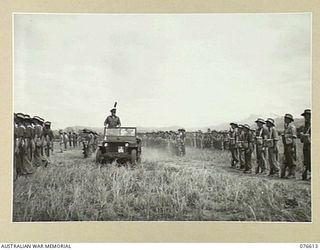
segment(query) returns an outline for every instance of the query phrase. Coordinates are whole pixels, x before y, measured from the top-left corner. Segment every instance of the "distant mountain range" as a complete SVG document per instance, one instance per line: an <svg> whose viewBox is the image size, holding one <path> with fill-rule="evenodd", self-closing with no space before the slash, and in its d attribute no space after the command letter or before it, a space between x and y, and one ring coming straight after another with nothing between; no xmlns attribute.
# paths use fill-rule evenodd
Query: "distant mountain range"
<svg viewBox="0 0 320 250"><path fill-rule="evenodd" d="M235 122L239 124L249 124L252 128L256 128L255 121L256 119L261 117L262 118L266 119L267 118L273 118L275 121L276 127L278 130L282 130L284 126L284 121L283 116L280 116L276 114L259 115L251 114L251 115L244 119L239 121L233 121L231 122ZM228 122L210 126L206 126L185 128L187 131L199 131L197 130L205 131L209 128L212 130L218 130L216 131L227 130L230 126L229 124L230 122L232 121ZM145 127L139 126L137 127L137 131L142 133L146 132L161 131L175 131L183 127L179 126L174 125L176 126L160 127ZM71 127L67 127L63 130L66 131L73 131L77 132L85 128L90 129L97 132L98 133L102 134L103 132L103 127L93 127L77 126L73 126ZM295 120L294 122L297 128L304 125L304 119L299 117L300 118L294 118Z"/></svg>

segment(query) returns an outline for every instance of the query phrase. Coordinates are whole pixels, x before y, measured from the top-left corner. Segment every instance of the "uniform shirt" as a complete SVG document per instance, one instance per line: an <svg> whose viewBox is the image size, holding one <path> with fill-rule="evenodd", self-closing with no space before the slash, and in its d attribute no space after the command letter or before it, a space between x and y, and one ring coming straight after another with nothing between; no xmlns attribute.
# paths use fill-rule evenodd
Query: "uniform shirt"
<svg viewBox="0 0 320 250"><path fill-rule="evenodd" d="M245 131L243 136L244 142L248 143L249 145L253 143L254 139L253 132L249 131Z"/></svg>
<svg viewBox="0 0 320 250"><path fill-rule="evenodd" d="M276 129L274 127L270 127L269 129L268 127L268 131L269 135L268 138L271 139L275 140L273 141L278 141L279 139L278 133Z"/></svg>
<svg viewBox="0 0 320 250"><path fill-rule="evenodd" d="M229 132L230 137L228 138L233 139L234 139L234 143L236 143L238 140L238 135L239 137L238 130L237 128L233 129L231 128Z"/></svg>
<svg viewBox="0 0 320 250"><path fill-rule="evenodd" d="M34 129L31 125L27 125L26 130L26 137L31 139L34 138Z"/></svg>
<svg viewBox="0 0 320 250"><path fill-rule="evenodd" d="M311 123L309 122L305 122L305 125L303 129L303 133L304 135L309 134L311 137ZM308 141L306 140L302 141L304 140L300 141L303 142L305 144L310 144L310 140Z"/></svg>
<svg viewBox="0 0 320 250"><path fill-rule="evenodd" d="M289 125L285 124L284 127L284 132L283 141L285 145L289 143L286 143L285 139L286 137L291 138L294 143L294 139L297 138L296 128L294 124L292 123L287 124Z"/></svg>
<svg viewBox="0 0 320 250"><path fill-rule="evenodd" d="M26 136L25 135L26 129L24 125L18 125L17 132L17 136L18 138Z"/></svg>
<svg viewBox="0 0 320 250"><path fill-rule="evenodd" d="M42 136L43 127L41 125L37 124L36 126L35 124L35 131L34 129L35 135L38 139L39 138Z"/></svg>
<svg viewBox="0 0 320 250"><path fill-rule="evenodd" d="M263 126L263 127L257 129L256 132L256 136L258 137L262 137L264 139L268 137L269 132L267 128Z"/></svg>
<svg viewBox="0 0 320 250"><path fill-rule="evenodd" d="M104 126L107 126L109 128L116 128L117 126L121 126L120 118L117 116L111 116L111 115L107 117L104 123Z"/></svg>

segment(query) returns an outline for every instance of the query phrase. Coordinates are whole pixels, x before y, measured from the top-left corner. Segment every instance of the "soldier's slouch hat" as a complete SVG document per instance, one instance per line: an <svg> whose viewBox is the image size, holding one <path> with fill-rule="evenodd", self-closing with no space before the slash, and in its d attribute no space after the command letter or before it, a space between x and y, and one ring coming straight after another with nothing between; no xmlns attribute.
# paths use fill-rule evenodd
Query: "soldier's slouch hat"
<svg viewBox="0 0 320 250"><path fill-rule="evenodd" d="M231 122L230 125L236 125L234 126L238 127L238 124L233 122Z"/></svg>
<svg viewBox="0 0 320 250"><path fill-rule="evenodd" d="M303 113L302 112L301 116L305 116L306 114L310 114L311 116L311 109L305 109Z"/></svg>

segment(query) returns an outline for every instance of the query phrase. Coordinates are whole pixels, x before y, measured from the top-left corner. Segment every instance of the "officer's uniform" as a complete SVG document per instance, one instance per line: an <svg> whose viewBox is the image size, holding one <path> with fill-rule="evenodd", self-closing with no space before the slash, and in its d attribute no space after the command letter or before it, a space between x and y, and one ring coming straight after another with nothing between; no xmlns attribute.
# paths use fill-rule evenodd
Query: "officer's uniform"
<svg viewBox="0 0 320 250"><path fill-rule="evenodd" d="M303 134L301 135L300 139L303 144L303 149L304 169L302 175L302 179L306 180L308 176L308 171L311 172L311 111L310 109L306 109L301 115L305 117L305 125L303 130ZM310 115L310 120L308 120L306 119L306 115Z"/></svg>
<svg viewBox="0 0 320 250"><path fill-rule="evenodd" d="M110 115L105 119L104 126L108 128L113 128L120 127L121 125L120 118L114 114ZM111 111L116 111L116 108L113 108L109 111L113 112Z"/></svg>
<svg viewBox="0 0 320 250"><path fill-rule="evenodd" d="M286 124L285 122L284 127L284 133L282 136L284 147L284 162L281 171L280 177L283 178L285 177L286 171L288 168L288 173L287 178L295 178L296 158L296 143L295 141L297 137L296 134L296 128L292 122L294 121L293 117L291 114L287 114L286 113L285 118L289 118L290 122Z"/></svg>

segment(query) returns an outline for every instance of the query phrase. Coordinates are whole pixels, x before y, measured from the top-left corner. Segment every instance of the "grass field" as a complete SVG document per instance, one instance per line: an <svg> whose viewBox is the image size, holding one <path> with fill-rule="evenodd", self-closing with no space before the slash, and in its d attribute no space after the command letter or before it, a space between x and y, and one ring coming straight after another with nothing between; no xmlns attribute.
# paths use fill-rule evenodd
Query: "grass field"
<svg viewBox="0 0 320 250"><path fill-rule="evenodd" d="M66 151L62 153L55 152L51 158L51 164L46 168L38 168L33 175L20 177L14 184L13 215L13 221L78 221L141 220L148 221L152 220L231 221L285 221L306 222L311 221L311 191L310 182L299 180L282 180L278 178L244 174L237 170L229 168L229 151L212 151L187 148L187 157L181 158L150 148L143 148L143 162L133 168L129 165L119 167L114 164L99 166L94 163L94 157L83 159L81 149ZM301 159L301 148L299 154Z"/></svg>

